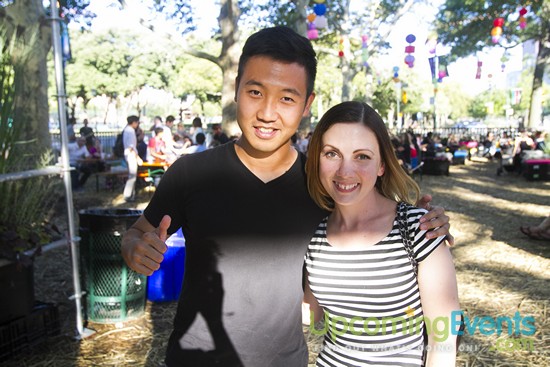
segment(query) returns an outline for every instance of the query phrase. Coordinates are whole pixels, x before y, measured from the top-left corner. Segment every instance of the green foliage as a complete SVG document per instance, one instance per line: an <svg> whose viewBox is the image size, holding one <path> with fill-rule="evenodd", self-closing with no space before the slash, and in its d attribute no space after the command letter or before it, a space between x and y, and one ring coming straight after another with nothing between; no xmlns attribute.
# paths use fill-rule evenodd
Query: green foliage
<svg viewBox="0 0 550 367"><path fill-rule="evenodd" d="M201 106L199 111L193 111L206 116L210 116L221 115L221 104L222 74L221 69L210 61L189 56L179 51L174 57L175 61L174 68L168 79L169 89L175 96L182 98L188 95L194 95ZM196 45L196 49L213 54L219 51L219 45L213 41L208 41L203 44Z"/></svg>
<svg viewBox="0 0 550 367"><path fill-rule="evenodd" d="M509 100L507 95L505 91L501 90L489 90L482 93L475 98L470 104L468 110L472 117L477 118L483 119L489 116L505 116L505 106Z"/></svg>
<svg viewBox="0 0 550 367"><path fill-rule="evenodd" d="M163 54L152 49L144 50L141 44L141 35L135 33L110 30L98 34L85 31L73 32L73 61L68 64L66 68L67 91L69 95L75 95L84 89L87 95L127 96L145 84L154 87L161 88L166 86L167 76L163 73L170 68L165 65L166 59Z"/></svg>
<svg viewBox="0 0 550 367"><path fill-rule="evenodd" d="M487 115L487 108L485 104L486 102L479 98L477 98L472 101L468 108L468 112L471 117L478 119L484 119Z"/></svg>
<svg viewBox="0 0 550 367"><path fill-rule="evenodd" d="M439 85L439 92L449 97L450 102L450 112L449 117L453 120L457 120L463 118L469 117L469 106L474 102L474 98L472 97L463 90L461 85L457 83L451 83L446 80ZM481 116L473 116L478 118Z"/></svg>
<svg viewBox="0 0 550 367"><path fill-rule="evenodd" d="M373 98L372 107L382 116L386 116L390 110L395 104L395 88L394 83L391 79L387 79L389 80L381 81L373 94Z"/></svg>
<svg viewBox="0 0 550 367"><path fill-rule="evenodd" d="M202 104L209 104L213 96L219 94L221 87L221 70L211 62L186 55L180 47L169 40L161 38L151 32L119 29L93 33L86 31L72 31L73 43L73 60L66 66L66 91L71 100L81 97L85 103L96 95L105 95L117 99L137 94L144 86L170 92L178 99L193 93ZM220 46L214 41L209 41L204 44L200 44L196 47L207 52L215 51ZM158 106L147 105L148 114L165 114L164 109ZM213 107L207 109L219 115L221 111L218 100ZM202 109L196 113L203 113Z"/></svg>
<svg viewBox="0 0 550 367"><path fill-rule="evenodd" d="M36 248L51 241L61 235L49 221L53 214L53 206L59 201L61 194L61 181L47 177L36 177L22 180L4 182L0 183L0 258L6 258L10 260L23 260L20 253L27 250Z"/></svg>

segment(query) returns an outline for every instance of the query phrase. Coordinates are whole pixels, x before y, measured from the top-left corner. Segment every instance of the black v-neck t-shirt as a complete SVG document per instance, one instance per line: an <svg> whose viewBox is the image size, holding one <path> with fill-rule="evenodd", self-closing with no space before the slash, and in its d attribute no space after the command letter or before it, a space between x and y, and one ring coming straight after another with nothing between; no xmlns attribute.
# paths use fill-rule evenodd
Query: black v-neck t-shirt
<svg viewBox="0 0 550 367"><path fill-rule="evenodd" d="M172 216L171 233L182 227L186 242L185 275L172 334L168 346L166 361L168 366L195 366L300 367L307 366L307 348L303 336L301 320L302 284L302 270L305 251L317 225L327 213L317 207L307 192L304 169L305 157L301 153L290 169L279 177L267 183L260 180L238 159L233 142L206 151L185 156L177 160L165 173L144 215L152 225L157 226L164 215Z"/></svg>

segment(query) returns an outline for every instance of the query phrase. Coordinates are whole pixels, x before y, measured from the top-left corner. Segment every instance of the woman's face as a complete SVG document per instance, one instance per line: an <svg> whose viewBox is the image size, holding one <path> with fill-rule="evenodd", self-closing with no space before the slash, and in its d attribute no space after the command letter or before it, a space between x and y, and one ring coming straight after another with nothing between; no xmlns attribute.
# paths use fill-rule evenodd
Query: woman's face
<svg viewBox="0 0 550 367"><path fill-rule="evenodd" d="M384 168L377 139L373 131L361 123L336 123L327 130L323 137L319 170L320 180L324 188L334 201L336 205L352 205L357 204L362 205L375 193L375 186L378 176L383 176Z"/></svg>

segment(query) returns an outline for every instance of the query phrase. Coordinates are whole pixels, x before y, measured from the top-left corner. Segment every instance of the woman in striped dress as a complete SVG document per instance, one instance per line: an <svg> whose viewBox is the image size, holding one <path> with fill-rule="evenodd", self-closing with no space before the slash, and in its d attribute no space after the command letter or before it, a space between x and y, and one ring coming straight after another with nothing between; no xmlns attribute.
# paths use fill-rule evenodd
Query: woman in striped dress
<svg viewBox="0 0 550 367"><path fill-rule="evenodd" d="M310 243L306 256L307 277L306 296L314 322L324 318L324 328L317 329L313 326L312 332L325 334L323 349L317 358L317 366L455 366L457 321L460 316L455 272L450 251L444 244L444 237L428 238L425 230L421 229L419 219L427 211L411 205L419 196L419 187L401 168L393 150L389 135L380 116L368 105L358 102L345 102L332 108L322 117L311 139L306 166L310 194L319 206L332 212L319 225ZM411 241L405 242L403 238L408 236Z"/></svg>

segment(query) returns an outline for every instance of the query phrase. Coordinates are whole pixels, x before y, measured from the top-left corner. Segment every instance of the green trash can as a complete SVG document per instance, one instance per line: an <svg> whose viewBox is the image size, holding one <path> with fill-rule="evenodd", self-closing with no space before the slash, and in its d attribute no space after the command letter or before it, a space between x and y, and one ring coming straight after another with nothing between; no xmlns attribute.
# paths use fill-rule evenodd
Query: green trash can
<svg viewBox="0 0 550 367"><path fill-rule="evenodd" d="M142 214L142 210L132 209L87 209L79 211L79 231L81 239L80 246L80 256L83 282L82 283L85 290L86 319L98 323L114 323L128 321L138 318L144 313L146 298L146 288L147 277L132 270L125 263L121 254L121 240L124 233Z"/></svg>

